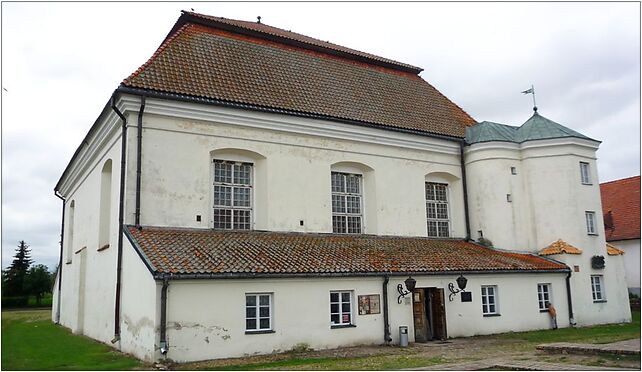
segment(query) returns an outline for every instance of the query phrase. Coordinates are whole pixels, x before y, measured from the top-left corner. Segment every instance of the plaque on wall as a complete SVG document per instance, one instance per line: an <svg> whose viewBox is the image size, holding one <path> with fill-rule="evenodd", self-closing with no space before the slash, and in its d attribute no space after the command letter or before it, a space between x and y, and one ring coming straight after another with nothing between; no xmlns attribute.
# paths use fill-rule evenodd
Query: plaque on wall
<svg viewBox="0 0 642 372"><path fill-rule="evenodd" d="M461 302L472 302L472 292L462 292L460 293L461 297Z"/></svg>
<svg viewBox="0 0 642 372"><path fill-rule="evenodd" d="M376 314L380 313L380 294L374 294L372 295L359 295L358 297L359 311L359 315Z"/></svg>

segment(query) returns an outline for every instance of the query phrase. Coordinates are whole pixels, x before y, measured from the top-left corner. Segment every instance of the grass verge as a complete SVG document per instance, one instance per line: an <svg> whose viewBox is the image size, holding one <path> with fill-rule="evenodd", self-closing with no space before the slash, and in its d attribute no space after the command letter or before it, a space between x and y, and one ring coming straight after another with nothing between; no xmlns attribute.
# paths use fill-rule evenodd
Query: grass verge
<svg viewBox="0 0 642 372"><path fill-rule="evenodd" d="M603 325L587 327L561 328L557 330L548 330L508 333L493 336L493 338L504 339L515 339L537 344L559 342L586 343L600 344L621 341L640 337L640 311L634 311L632 314L632 323L627 323Z"/></svg>
<svg viewBox="0 0 642 372"><path fill-rule="evenodd" d="M2 353L1 357L3 370L121 370L134 368L143 365L140 361L117 351L108 346L85 337L74 335L66 328L53 324L50 319L51 312L46 310L20 311L2 312Z"/></svg>

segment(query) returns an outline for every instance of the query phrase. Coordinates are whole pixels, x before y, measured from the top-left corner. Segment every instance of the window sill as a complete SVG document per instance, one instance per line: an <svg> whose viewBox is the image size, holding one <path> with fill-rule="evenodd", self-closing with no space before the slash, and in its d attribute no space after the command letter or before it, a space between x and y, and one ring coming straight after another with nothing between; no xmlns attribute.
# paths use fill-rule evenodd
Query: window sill
<svg viewBox="0 0 642 372"><path fill-rule="evenodd" d="M594 300L593 303L605 303L608 301L604 299L602 300Z"/></svg>
<svg viewBox="0 0 642 372"><path fill-rule="evenodd" d="M591 183L582 183L582 185L590 186L594 185Z"/></svg>
<svg viewBox="0 0 642 372"><path fill-rule="evenodd" d="M70 260L68 260L64 263L68 265L73 263L72 262L71 260Z"/></svg>
<svg viewBox="0 0 642 372"><path fill-rule="evenodd" d="M484 317L497 317L502 315L498 313L493 313L495 314L483 314Z"/></svg>
<svg viewBox="0 0 642 372"><path fill-rule="evenodd" d="M275 333L275 331L273 330L255 330L257 331L251 330L246 330L245 333L246 335L259 334L268 334Z"/></svg>
<svg viewBox="0 0 642 372"><path fill-rule="evenodd" d="M595 233L587 233L587 235L592 236L599 236L599 234Z"/></svg>
<svg viewBox="0 0 642 372"><path fill-rule="evenodd" d="M548 311L548 309L540 309L539 312L542 313L547 313Z"/></svg>
<svg viewBox="0 0 642 372"><path fill-rule="evenodd" d="M331 329L351 328L356 328L356 325L352 324L346 324L344 325L331 325Z"/></svg>
<svg viewBox="0 0 642 372"><path fill-rule="evenodd" d="M106 244L96 250L99 252L103 251L109 248L110 248L110 244Z"/></svg>

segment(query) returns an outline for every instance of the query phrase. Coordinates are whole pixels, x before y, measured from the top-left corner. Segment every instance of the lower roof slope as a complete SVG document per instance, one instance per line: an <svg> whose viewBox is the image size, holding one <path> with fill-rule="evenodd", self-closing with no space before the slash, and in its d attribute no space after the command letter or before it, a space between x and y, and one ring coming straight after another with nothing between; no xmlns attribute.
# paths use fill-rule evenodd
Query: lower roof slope
<svg viewBox="0 0 642 372"><path fill-rule="evenodd" d="M133 226L127 226L126 233L129 239L155 275L171 274L176 276L205 274L214 276L299 275L304 274L331 275L403 273L431 273L481 271L512 271L516 272L551 271L566 271L567 267L561 263L526 253L503 252L460 240L407 237L247 231L226 231L203 229L144 227L140 230Z"/></svg>

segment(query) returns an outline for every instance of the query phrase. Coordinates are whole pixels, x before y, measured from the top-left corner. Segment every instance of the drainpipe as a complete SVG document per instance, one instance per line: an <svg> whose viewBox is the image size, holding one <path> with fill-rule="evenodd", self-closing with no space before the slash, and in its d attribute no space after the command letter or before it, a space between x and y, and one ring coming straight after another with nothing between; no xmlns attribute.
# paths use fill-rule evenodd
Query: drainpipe
<svg viewBox="0 0 642 372"><path fill-rule="evenodd" d="M574 318L574 316L572 304L572 299L571 290L570 279L573 271L569 271L567 274L566 280L567 298L569 313L569 320L570 326L575 326L576 324Z"/></svg>
<svg viewBox="0 0 642 372"><path fill-rule="evenodd" d="M116 107L116 95L112 95L112 100L111 107L115 113L119 116L122 121L121 148L120 188L119 205L118 235L117 258L117 267L114 322L115 328L112 343L114 343L120 340L120 308L121 298L120 297L123 242L124 205L125 180L126 170L127 120L121 111Z"/></svg>
<svg viewBox="0 0 642 372"><path fill-rule="evenodd" d="M465 164L464 157L464 152L465 140L462 139L460 143L460 157L462 178L462 182L464 203L465 214L466 234L466 242L471 240L470 228L469 211L468 201L467 184Z"/></svg>
<svg viewBox="0 0 642 372"><path fill-rule="evenodd" d="M140 109L138 115L137 142L137 157L136 180L136 194L135 205L135 224L137 228L140 228L140 202L141 180L141 171L142 163L141 165L142 151L142 128L143 114L145 107L145 96L141 96L141 102Z"/></svg>
<svg viewBox="0 0 642 372"><path fill-rule="evenodd" d="M169 284L169 280L166 276L163 278L163 282L161 290L161 299L160 330L160 342L159 344L161 353L164 357L167 353L169 348L166 338L166 325L167 321L166 317L167 313L167 292Z"/></svg>
<svg viewBox="0 0 642 372"><path fill-rule="evenodd" d="M61 291L62 270L63 260L64 235L65 217L65 213L66 199L59 194L58 190L54 190L54 195L62 200L62 219L61 228L60 253L58 269L58 291L56 311L55 318L55 323L58 324L60 323Z"/></svg>
<svg viewBox="0 0 642 372"><path fill-rule="evenodd" d="M392 340L390 333L389 317L388 300L388 290L389 276L385 275L383 283L383 306L384 328L384 337L385 345L389 345Z"/></svg>

